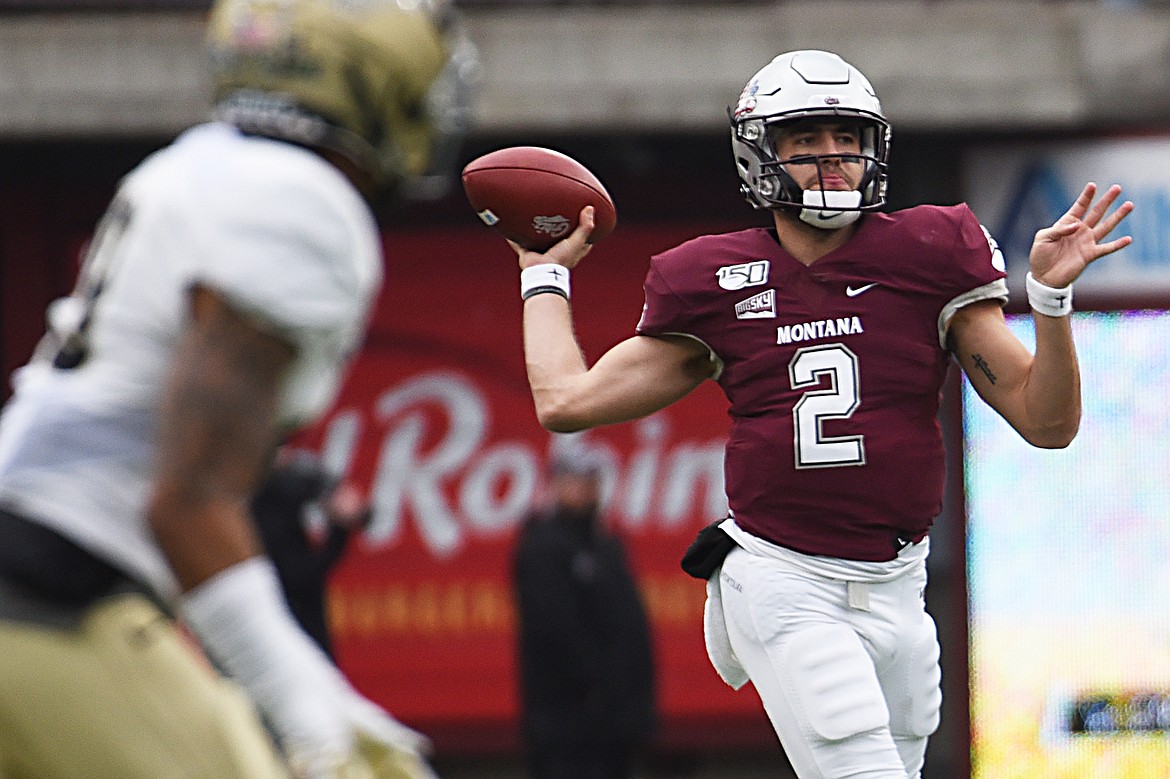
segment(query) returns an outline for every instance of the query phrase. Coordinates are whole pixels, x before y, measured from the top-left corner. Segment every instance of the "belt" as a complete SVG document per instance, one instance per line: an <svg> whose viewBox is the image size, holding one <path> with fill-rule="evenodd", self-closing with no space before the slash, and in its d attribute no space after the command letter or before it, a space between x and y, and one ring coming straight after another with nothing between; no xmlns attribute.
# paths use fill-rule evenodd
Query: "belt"
<svg viewBox="0 0 1170 779"><path fill-rule="evenodd" d="M85 608L105 596L128 589L139 589L125 573L46 526L5 509L0 509L0 538L5 539L0 546L0 578L10 585L9 589L68 608Z"/></svg>

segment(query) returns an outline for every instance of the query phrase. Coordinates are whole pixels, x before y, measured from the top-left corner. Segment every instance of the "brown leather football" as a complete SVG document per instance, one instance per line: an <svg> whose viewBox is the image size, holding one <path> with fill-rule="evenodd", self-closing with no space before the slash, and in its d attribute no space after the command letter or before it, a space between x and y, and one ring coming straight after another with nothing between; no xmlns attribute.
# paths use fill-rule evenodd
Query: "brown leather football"
<svg viewBox="0 0 1170 779"><path fill-rule="evenodd" d="M467 198L481 220L507 238L530 250L544 251L576 229L581 209L588 204L594 207L595 227L588 242L595 243L610 233L616 225L616 213L613 201L597 177L580 163L565 154L542 147L519 146L500 149L473 160L462 171L462 181Z"/></svg>

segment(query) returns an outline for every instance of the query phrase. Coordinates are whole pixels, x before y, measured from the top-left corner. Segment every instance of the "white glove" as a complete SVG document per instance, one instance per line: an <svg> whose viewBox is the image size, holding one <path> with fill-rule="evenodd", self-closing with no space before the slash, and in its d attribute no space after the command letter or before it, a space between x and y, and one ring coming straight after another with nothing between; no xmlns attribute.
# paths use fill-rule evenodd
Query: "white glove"
<svg viewBox="0 0 1170 779"><path fill-rule="evenodd" d="M375 729L380 732L380 736L370 736L368 730L360 727L357 732L357 751L339 774L337 779L439 779L422 756L422 750L410 748L410 744L418 739L426 741L425 737L391 719L390 730L402 731L398 733L389 732L384 723ZM385 715L379 708L377 714Z"/></svg>
<svg viewBox="0 0 1170 779"><path fill-rule="evenodd" d="M335 716L348 730L344 742L335 738L322 738L301 734L285 737L290 768L296 779L438 779L423 757L431 748L429 740L422 734L406 726L354 690L338 673L336 686L330 701L339 704L336 708L327 705L325 711L299 712L302 716L290 724L299 730L316 719L323 728L330 725L321 720Z"/></svg>
<svg viewBox="0 0 1170 779"><path fill-rule="evenodd" d="M423 757L431 748L429 739L399 722L383 710L351 689L345 701L345 714L353 729L355 742L341 768L327 768L325 773L305 775L314 779L318 776L333 779L439 779Z"/></svg>
<svg viewBox="0 0 1170 779"><path fill-rule="evenodd" d="M271 724L296 779L437 779L421 755L431 747L425 736L405 726L354 690L337 668L296 624L284 601L274 567L268 559L255 556L222 571L184 596L181 613L211 657L227 674L241 684Z"/></svg>

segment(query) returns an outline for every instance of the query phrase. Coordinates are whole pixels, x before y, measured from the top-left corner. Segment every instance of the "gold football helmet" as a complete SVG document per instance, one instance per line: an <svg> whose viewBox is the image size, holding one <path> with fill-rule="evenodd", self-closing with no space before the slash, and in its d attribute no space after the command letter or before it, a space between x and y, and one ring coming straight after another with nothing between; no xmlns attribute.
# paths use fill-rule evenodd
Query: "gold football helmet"
<svg viewBox="0 0 1170 779"><path fill-rule="evenodd" d="M441 167L453 165L459 142L471 119L470 95L479 71L478 55L451 4L440 0L215 0L208 28L216 117L250 132L341 153L371 176L380 187L393 186L413 196L438 196L445 185Z"/></svg>

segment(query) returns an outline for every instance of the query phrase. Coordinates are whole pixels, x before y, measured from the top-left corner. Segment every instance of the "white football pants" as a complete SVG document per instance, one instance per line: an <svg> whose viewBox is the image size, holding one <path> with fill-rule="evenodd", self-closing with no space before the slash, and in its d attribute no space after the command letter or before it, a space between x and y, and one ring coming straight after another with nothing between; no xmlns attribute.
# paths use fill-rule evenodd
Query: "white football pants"
<svg viewBox="0 0 1170 779"><path fill-rule="evenodd" d="M792 765L801 779L918 779L923 765L928 736L937 728L941 701L939 657L936 628L922 600L927 577L924 557L890 581L848 582L822 575L773 556L763 556L737 547L728 555L719 574L724 618L729 645L756 689Z"/></svg>

